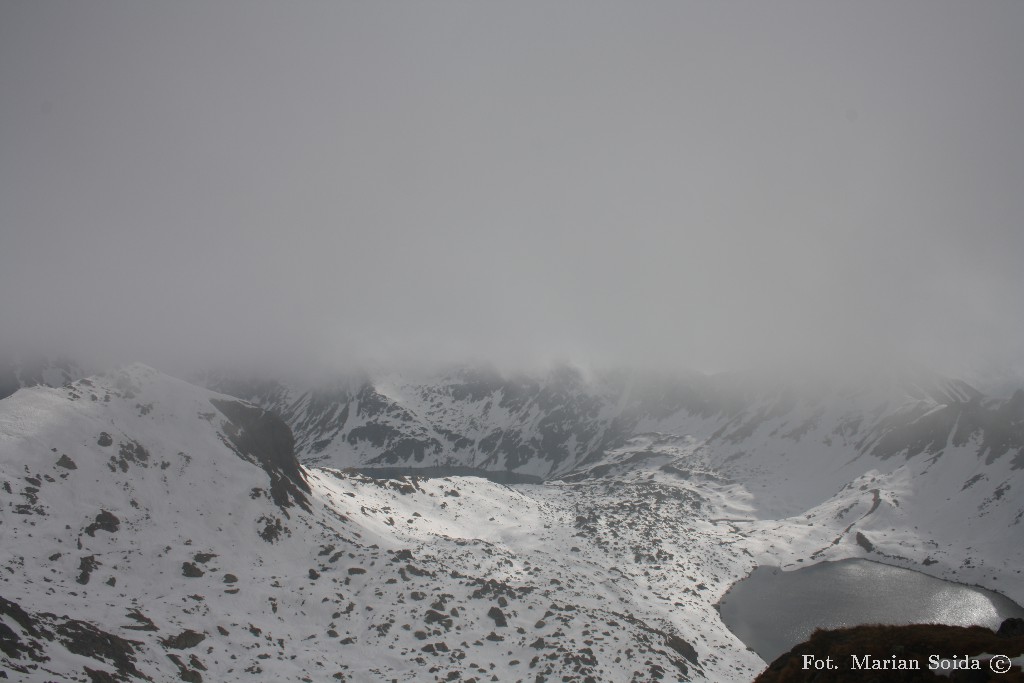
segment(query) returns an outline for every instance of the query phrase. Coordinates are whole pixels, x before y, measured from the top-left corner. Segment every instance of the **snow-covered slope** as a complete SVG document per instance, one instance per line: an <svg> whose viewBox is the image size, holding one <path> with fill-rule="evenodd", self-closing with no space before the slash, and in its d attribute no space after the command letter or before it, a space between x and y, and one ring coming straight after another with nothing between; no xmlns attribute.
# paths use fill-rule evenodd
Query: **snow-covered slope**
<svg viewBox="0 0 1024 683"><path fill-rule="evenodd" d="M17 680L425 680L749 680L763 665L719 623L712 603L753 564L745 553L724 543L730 526L708 519L708 498L690 483L672 477L508 487L477 478L387 481L298 466L291 452L290 433L277 418L248 404L172 379L142 365L106 376L83 380L61 389L25 388L0 403L0 671Z"/></svg>
<svg viewBox="0 0 1024 683"><path fill-rule="evenodd" d="M730 504L745 506L747 521L736 524L743 544L760 563L788 566L857 556L920 570L940 577L999 590L1020 602L1024 597L1024 501L1018 493L1024 489L1024 392L1005 400L989 400L961 382L921 376L899 378L885 386L870 381L837 389L828 385L797 391L760 388L726 410L680 410L665 416L647 416L634 425L641 433L617 448L610 448L565 478L572 480L619 476L643 463L656 463L670 470L683 468L687 476L733 484Z"/></svg>
<svg viewBox="0 0 1024 683"><path fill-rule="evenodd" d="M1024 471L1005 458L986 465L970 451L935 457L926 453L900 460L890 470L871 469L857 476L817 504L792 515L769 516L761 503L765 496L784 498L788 489L795 499L805 493L798 471L747 480L723 472L707 456L713 451L696 439L660 433L635 436L621 447L607 452L601 462L566 479L576 482L617 481L628 478L672 475L692 485L708 502L709 515L732 526L731 541L758 564L794 569L818 562L858 557L921 571L943 579L990 588L1024 604L1024 548L1021 544L1024 501L1008 492L1024 488ZM814 486L816 462L808 465L808 485ZM983 487L984 476L994 481Z"/></svg>

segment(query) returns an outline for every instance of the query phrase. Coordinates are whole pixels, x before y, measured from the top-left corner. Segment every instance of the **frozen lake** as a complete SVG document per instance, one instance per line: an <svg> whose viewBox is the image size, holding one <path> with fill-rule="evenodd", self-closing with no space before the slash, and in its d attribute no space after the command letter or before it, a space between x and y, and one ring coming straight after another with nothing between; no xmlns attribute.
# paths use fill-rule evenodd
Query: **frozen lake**
<svg viewBox="0 0 1024 683"><path fill-rule="evenodd" d="M720 604L721 619L743 642L769 663L795 645L807 639L817 627L831 628L868 624L940 623L954 625L980 625L995 629L1007 617L1024 617L1024 608L999 593L938 579L918 572L858 559L826 562L793 571L783 571L776 567L759 567L730 590Z"/></svg>

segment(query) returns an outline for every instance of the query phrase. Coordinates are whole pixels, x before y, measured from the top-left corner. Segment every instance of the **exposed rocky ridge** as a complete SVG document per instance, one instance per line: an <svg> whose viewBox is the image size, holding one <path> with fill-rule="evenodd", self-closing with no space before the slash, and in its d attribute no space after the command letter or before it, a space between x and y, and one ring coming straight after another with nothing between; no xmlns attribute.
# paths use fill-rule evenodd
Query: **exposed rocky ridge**
<svg viewBox="0 0 1024 683"><path fill-rule="evenodd" d="M88 622L48 613L31 614L16 603L0 596L0 649L4 656L4 663L14 675L26 681L36 677L55 657L70 657L77 656L93 660L98 664L95 670L86 665L81 670L93 681L123 681L147 679L136 667L136 648L142 643L125 639L102 630ZM0 668L4 678L8 677L4 669Z"/></svg>
<svg viewBox="0 0 1024 683"><path fill-rule="evenodd" d="M288 426L279 418L268 411L237 401L211 398L209 402L230 420L223 426L227 442L240 456L260 466L271 479L271 494L275 503L282 508L297 504L309 511L307 494L311 493L305 475L294 454L294 439Z"/></svg>

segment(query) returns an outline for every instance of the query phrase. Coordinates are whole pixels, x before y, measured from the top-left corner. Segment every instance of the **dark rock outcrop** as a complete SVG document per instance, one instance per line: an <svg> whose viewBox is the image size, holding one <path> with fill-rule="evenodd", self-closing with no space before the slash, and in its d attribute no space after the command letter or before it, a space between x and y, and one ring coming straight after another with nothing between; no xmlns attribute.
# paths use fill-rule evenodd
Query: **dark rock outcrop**
<svg viewBox="0 0 1024 683"><path fill-rule="evenodd" d="M88 525L83 531L92 538L97 530L101 530L110 533L115 533L119 530L120 521L118 517L106 510L102 510L96 517L94 522Z"/></svg>
<svg viewBox="0 0 1024 683"><path fill-rule="evenodd" d="M270 493L276 505L284 509L295 504L310 512L310 506L306 494L310 493L310 488L294 451L294 439L290 428L282 420L266 410L238 401L211 399L211 403L229 420L224 427L226 434L225 442L244 460L261 466L271 479Z"/></svg>
<svg viewBox="0 0 1024 683"><path fill-rule="evenodd" d="M10 627L0 619L0 651L10 658L8 664L19 674L26 676L26 680L44 680L38 677L42 671L39 665L50 660L44 653L43 641L57 643L70 653L92 659L104 669L93 669L85 665L82 673L92 679L116 681L149 680L136 667L136 651L141 643L124 639L102 630L87 622L47 613L32 614L18 604L0 597L0 616L9 618ZM113 674L103 670L110 667L114 668Z"/></svg>

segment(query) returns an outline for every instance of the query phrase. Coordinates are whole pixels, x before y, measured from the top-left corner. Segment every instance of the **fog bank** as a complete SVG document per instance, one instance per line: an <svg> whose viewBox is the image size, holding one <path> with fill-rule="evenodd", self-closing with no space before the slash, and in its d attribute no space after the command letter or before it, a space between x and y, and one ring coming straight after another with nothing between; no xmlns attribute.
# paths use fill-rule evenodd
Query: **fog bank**
<svg viewBox="0 0 1024 683"><path fill-rule="evenodd" d="M490 361L505 367L531 367L557 361L713 370L792 363L821 367L908 361L951 373L1001 376L1022 370L1024 229L1024 69L1024 6L1018 3L874 2L851 4L542 3L468 4L201 2L150 4L102 2L4 3L0 8L0 343L6 348L145 362L169 369L222 362L332 368Z"/></svg>

